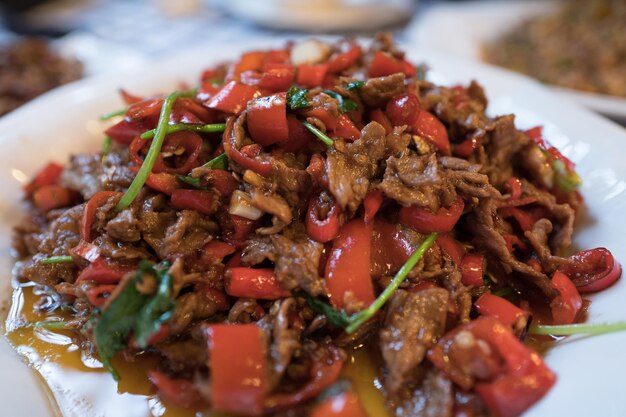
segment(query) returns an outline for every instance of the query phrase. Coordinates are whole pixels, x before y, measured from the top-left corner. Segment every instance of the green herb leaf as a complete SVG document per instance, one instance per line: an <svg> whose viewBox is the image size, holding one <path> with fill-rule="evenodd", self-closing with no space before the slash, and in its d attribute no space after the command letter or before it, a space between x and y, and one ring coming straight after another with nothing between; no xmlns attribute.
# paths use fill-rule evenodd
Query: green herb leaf
<svg viewBox="0 0 626 417"><path fill-rule="evenodd" d="M565 193L574 191L579 188L582 183L580 176L574 171L567 168L564 162L558 159L553 159L552 167L555 173L555 183L558 188Z"/></svg>
<svg viewBox="0 0 626 417"><path fill-rule="evenodd" d="M198 189L206 189L206 188L202 186L200 178L195 178L191 176L187 175L187 176L180 175L176 175L177 178L181 181L185 182L185 183L194 187Z"/></svg>
<svg viewBox="0 0 626 417"><path fill-rule="evenodd" d="M352 82L351 82L346 85L346 89L350 91L357 90L363 87L365 83L364 81L354 81Z"/></svg>
<svg viewBox="0 0 626 417"><path fill-rule="evenodd" d="M308 122L303 122L303 125L312 133L319 139L327 145L331 147L334 143L334 141L323 132Z"/></svg>
<svg viewBox="0 0 626 417"><path fill-rule="evenodd" d="M223 153L204 164L203 167L213 169L227 170L228 166L228 161L229 161L227 156L226 153Z"/></svg>
<svg viewBox="0 0 626 417"><path fill-rule="evenodd" d="M622 331L626 331L626 321L621 321L621 322L597 324L591 324L585 323L565 325L531 325L529 329L529 334L560 336L566 336L580 334L596 335Z"/></svg>
<svg viewBox="0 0 626 417"><path fill-rule="evenodd" d="M210 133L223 132L225 129L225 124L223 123L202 125L196 124L174 123L176 124L168 124L166 134L174 133L181 131L191 131L199 133ZM140 139L150 139L154 138L157 129L153 129L145 132L140 135Z"/></svg>
<svg viewBox="0 0 626 417"><path fill-rule="evenodd" d="M307 96L308 90L296 87L297 86L291 86L287 92L287 103L290 109L294 110L306 108L310 106L310 102L308 101Z"/></svg>
<svg viewBox="0 0 626 417"><path fill-rule="evenodd" d="M48 264L67 263L73 262L73 257L71 256L53 256L48 258L40 260L39 263L44 265Z"/></svg>
<svg viewBox="0 0 626 417"><path fill-rule="evenodd" d="M306 293L302 292L297 294L304 298L311 309L318 313L323 314L327 317L328 321L332 326L336 327L340 327L345 328L350 322L349 317L344 313L336 310L328 304L318 299L313 297Z"/></svg>
<svg viewBox="0 0 626 417"><path fill-rule="evenodd" d="M125 284L123 289L100 316L93 319L93 333L96 346L101 359L104 365L112 374L115 380L119 380L119 375L111 364L111 358L126 347L129 336L132 332L139 347L145 348L150 337L171 317L175 304L172 298L172 279L167 270L169 264L165 262L154 266L147 261L142 261L137 272ZM137 286L144 279L156 279L157 287L154 294L144 294L138 291Z"/></svg>
<svg viewBox="0 0 626 417"><path fill-rule="evenodd" d="M339 112L344 113L357 110L358 108L357 103L350 99L345 98L338 93L330 90L324 90L323 93L337 100L339 105Z"/></svg>

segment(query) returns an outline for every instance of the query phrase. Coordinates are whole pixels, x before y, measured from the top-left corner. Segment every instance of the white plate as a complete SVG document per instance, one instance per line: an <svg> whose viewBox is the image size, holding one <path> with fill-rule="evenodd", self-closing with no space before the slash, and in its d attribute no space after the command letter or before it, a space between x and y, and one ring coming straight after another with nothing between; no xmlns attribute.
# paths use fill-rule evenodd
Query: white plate
<svg viewBox="0 0 626 417"><path fill-rule="evenodd" d="M559 6L555 1L545 0L527 1L529 0L497 1L482 0L459 4L438 4L427 9L405 32L407 39L438 51L446 52L459 57L481 61L481 46L487 41L493 40L524 19L552 12ZM626 98L597 94L557 87L551 87L568 99L575 100L593 110L615 118L626 120Z"/></svg>
<svg viewBox="0 0 626 417"><path fill-rule="evenodd" d="M623 213L626 209L626 153L622 145L626 140L626 130L553 94L537 83L509 72L475 63L463 61L423 49L411 48L410 58L428 62L433 69L431 76L434 81L448 83L466 83L475 78L485 86L490 102L489 114L517 113L517 125L522 129L544 124L546 136L578 164L580 174L584 180L582 191L588 203L588 222L576 232L576 245L585 248L605 246L611 249L617 258L626 261L626 245L622 244L626 229ZM98 149L101 144L101 126L97 120L98 114L118 108L121 104L116 92L117 87L124 87L137 94L171 90L181 80L194 80L205 65L234 56L242 49L241 45L208 45L205 51L194 51L160 65L155 65L146 70L118 77L110 76L79 81L49 93L17 110L0 121L0 181L3 197L0 201L0 267L4 272L3 287L7 288L12 262L9 253L11 228L20 216L21 183L49 160L64 161L70 153ZM570 417L625 417L626 403L624 399L623 377L626 373L626 332L561 343L547 354L547 362L558 375L558 382L546 397L528 412L525 417L566 415ZM31 372L8 347L3 338L0 342L0 402L3 416L49 416L44 393ZM623 279L609 291L594 296L589 316L591 322L626 320L626 280ZM69 388L56 397L81 402L80 394ZM147 416L148 410L141 413L130 413L128 417ZM88 417L107 415L95 412ZM106 416L126 417L119 413Z"/></svg>

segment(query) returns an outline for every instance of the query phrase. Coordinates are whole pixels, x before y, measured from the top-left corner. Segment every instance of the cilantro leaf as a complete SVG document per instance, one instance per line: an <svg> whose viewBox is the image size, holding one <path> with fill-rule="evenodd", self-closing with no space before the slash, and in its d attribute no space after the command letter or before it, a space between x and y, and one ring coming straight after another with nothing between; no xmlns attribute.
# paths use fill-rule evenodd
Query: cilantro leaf
<svg viewBox="0 0 626 417"><path fill-rule="evenodd" d="M366 83L363 81L354 81L352 82L351 82L346 85L346 89L350 91L357 90L361 88Z"/></svg>
<svg viewBox="0 0 626 417"><path fill-rule="evenodd" d="M339 105L339 111L342 113L353 111L358 109L357 103L350 99L345 98L338 93L334 91L328 90L324 90L323 93L333 98L338 101Z"/></svg>
<svg viewBox="0 0 626 417"><path fill-rule="evenodd" d="M290 109L294 110L306 108L310 106L310 102L308 100L307 96L308 90L299 88L295 86L291 86L287 92L287 103Z"/></svg>

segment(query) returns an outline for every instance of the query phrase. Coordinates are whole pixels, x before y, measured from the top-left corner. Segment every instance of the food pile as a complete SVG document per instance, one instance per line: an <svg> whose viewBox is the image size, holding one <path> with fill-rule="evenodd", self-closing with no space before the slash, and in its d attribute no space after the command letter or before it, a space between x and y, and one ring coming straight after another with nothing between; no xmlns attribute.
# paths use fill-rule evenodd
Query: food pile
<svg viewBox="0 0 626 417"><path fill-rule="evenodd" d="M162 400L184 407L249 415L366 416L362 400L342 370L352 349L366 349L379 367L383 393L390 416L518 416L544 396L557 379L535 351L524 344L531 322L542 325L575 323L584 317L582 294L603 290L619 278L622 269L606 248L587 250L568 255L577 208L582 204L574 164L548 143L540 128L518 130L514 115L486 116L487 100L479 84L436 86L397 49L389 35L379 35L366 49L351 39L328 44L313 40L287 44L283 49L245 52L238 61L209 68L202 75L198 89L145 98L121 91L127 107L104 117L111 120L101 152L73 155L65 165L50 162L24 189L33 209L16 229L14 246L20 256L15 278L42 286L41 315L60 309L71 311L62 325L118 379L111 358L122 353L127 359L146 353L159 357L158 366L147 374Z"/></svg>

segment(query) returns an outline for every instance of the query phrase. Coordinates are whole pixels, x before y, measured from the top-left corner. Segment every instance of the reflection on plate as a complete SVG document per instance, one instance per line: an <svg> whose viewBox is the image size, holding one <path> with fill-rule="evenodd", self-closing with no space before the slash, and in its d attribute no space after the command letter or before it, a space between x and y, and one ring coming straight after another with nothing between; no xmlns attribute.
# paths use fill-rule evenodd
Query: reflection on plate
<svg viewBox="0 0 626 417"><path fill-rule="evenodd" d="M407 29L406 35L409 40L439 51L449 53L455 56L475 60L481 60L481 48L485 41L494 39L524 19L552 12L557 8L557 2L548 0L534 1L520 0L499 2L484 0L465 4L440 4L427 9L424 14ZM575 101L597 112L626 121L626 98L603 95L556 87L551 87L566 99Z"/></svg>
<svg viewBox="0 0 626 417"><path fill-rule="evenodd" d="M124 79L105 77L84 80L49 93L0 120L0 142L5 150L0 156L0 181L3 197L0 201L0 268L4 273L1 287L7 299L12 260L9 256L11 228L18 218L20 210L21 184L48 160L64 161L70 153L99 149L102 137L102 126L97 119L98 115L122 104L116 93L118 87L123 87L134 93L147 94L171 90L182 80L193 80L203 67L220 60L235 57L239 51L268 45L247 44L243 45L211 46L201 51L191 51L176 59L127 75ZM428 63L433 70L430 76L434 81L444 83L466 83L475 78L485 86L487 95L491 98L490 114L517 113L517 125L524 128L542 124L547 138L578 164L580 176L585 180L582 191L588 203L587 221L580 225L575 242L582 247L593 247L603 244L610 248L619 260L626 261L626 245L622 244L626 226L623 217L626 206L626 153L621 145L626 139L626 134L623 129L552 94L535 82L499 69L462 61L426 49L406 48L412 51L410 58ZM606 417L623 417L626 413L622 381L626 371L623 348L626 344L626 333L617 333L598 337L573 339L560 344L548 353L547 362L558 375L557 385L545 398L527 413L525 417L564 415L571 417L596 415ZM54 416L47 406L45 393L31 372L2 339L0 343L0 376L2 416ZM626 281L622 280L610 290L593 296L589 316L591 322L626 320L623 301L626 297ZM57 402L87 401L67 385L63 384L52 392ZM93 408L93 417L104 414Z"/></svg>

